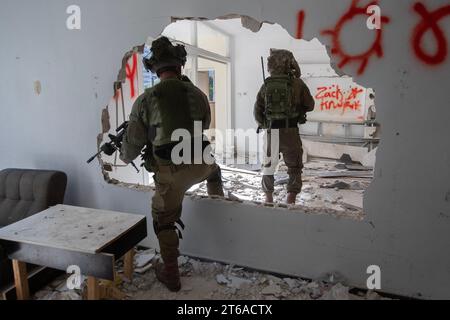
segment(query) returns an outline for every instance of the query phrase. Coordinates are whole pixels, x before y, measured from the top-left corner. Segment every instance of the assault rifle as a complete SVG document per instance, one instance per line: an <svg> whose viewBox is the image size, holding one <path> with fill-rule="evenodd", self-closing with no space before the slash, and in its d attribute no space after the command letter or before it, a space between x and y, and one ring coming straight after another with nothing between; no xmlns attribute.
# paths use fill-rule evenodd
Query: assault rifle
<svg viewBox="0 0 450 320"><path fill-rule="evenodd" d="M128 125L128 121L125 121L124 123L119 126L116 130L117 135L109 134L108 136L110 140L110 142L104 143L100 148L99 152L97 153L93 156L87 161L88 165L90 163L97 157L102 153L103 153L109 156L113 155L115 152L120 151L122 145L123 137L127 129ZM135 168L138 173L140 171L139 170L135 164L134 165L134 161L129 163Z"/></svg>

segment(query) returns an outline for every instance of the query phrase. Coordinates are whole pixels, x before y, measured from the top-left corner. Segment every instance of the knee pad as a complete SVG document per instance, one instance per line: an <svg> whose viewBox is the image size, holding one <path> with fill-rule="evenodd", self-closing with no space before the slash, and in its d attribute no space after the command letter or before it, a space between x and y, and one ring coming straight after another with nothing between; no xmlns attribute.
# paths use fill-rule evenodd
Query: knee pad
<svg viewBox="0 0 450 320"><path fill-rule="evenodd" d="M182 234L180 228L183 230L185 229L185 225L180 219L175 222L167 224L160 224L156 221L154 219L153 224L154 231L158 238L160 233L167 230L173 230L177 233L179 238L182 239ZM175 225L178 224L179 228Z"/></svg>

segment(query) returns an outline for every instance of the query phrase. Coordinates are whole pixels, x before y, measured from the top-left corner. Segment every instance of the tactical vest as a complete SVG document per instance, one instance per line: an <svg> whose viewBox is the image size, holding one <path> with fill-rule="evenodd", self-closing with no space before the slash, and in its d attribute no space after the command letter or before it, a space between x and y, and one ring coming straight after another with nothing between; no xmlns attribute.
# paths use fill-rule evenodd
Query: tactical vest
<svg viewBox="0 0 450 320"><path fill-rule="evenodd" d="M301 116L297 109L294 102L293 85L293 79L287 75L285 76L281 75L279 76L274 76L270 77L265 80L265 94L264 98L265 102L265 110L266 128L272 128L272 124L275 122L279 123L284 121L287 128Z"/></svg>
<svg viewBox="0 0 450 320"><path fill-rule="evenodd" d="M190 82L182 81L178 79L167 79L154 86L151 95L151 110L148 123L151 131L149 138L155 148L176 143L172 139L173 132L178 129L185 129L194 137L194 121L201 121L204 117L204 109L201 108L205 103L203 97Z"/></svg>

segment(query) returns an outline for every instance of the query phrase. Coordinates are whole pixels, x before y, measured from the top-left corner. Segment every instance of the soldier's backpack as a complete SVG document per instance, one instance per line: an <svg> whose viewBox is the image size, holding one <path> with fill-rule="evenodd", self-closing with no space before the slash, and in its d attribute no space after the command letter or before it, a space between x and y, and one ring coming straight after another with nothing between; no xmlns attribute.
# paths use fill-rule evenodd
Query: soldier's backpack
<svg viewBox="0 0 450 320"><path fill-rule="evenodd" d="M272 122L277 121L286 120L286 125L293 119L298 119L300 115L293 101L293 78L287 75L285 76L276 76L270 77L265 80L265 116L267 123L267 127L270 128Z"/></svg>

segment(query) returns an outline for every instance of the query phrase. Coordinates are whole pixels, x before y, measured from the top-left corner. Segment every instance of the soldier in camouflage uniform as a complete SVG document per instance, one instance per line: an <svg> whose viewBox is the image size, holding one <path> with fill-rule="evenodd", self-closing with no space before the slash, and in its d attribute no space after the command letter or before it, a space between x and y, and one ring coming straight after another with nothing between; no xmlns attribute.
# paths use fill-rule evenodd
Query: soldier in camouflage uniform
<svg viewBox="0 0 450 320"><path fill-rule="evenodd" d="M182 45L173 46L167 38L162 37L152 42L152 58L143 60L146 68L157 74L161 82L155 86L146 90L136 101L131 112L128 128L124 137L121 153L121 159L127 164L140 155L144 148L144 157L146 169L154 173L155 191L152 201L152 212L154 229L159 241L161 256L164 264L159 264L155 267L157 278L172 291L179 291L181 287L178 265L180 231L175 224L184 229L181 219L182 203L185 192L194 185L207 179L208 194L212 195L223 196L223 191L220 170L214 159L206 164L202 154L200 159L193 159L188 163L174 164L172 152L179 141L172 141L172 133L178 129L183 129L191 134L192 139L200 139L200 145L204 151L209 144L202 131L210 128L211 115L208 100L204 93L190 82L188 78L181 75L181 69L186 61L186 51ZM194 121L201 121L202 127L199 138L195 136Z"/></svg>
<svg viewBox="0 0 450 320"><path fill-rule="evenodd" d="M271 49L271 53L268 62L268 69L271 75L259 91L254 108L254 116L260 128L266 129L265 134L262 188L265 193L267 203L273 203L274 181L274 174L279 158L279 153L281 152L288 170L289 179L287 187L288 195L287 204L295 204L297 195L301 192L302 184L301 176L303 167L302 158L303 153L298 124L306 123L306 113L314 110L315 103L306 84L300 79L301 73L299 65L290 51L284 50Z"/></svg>

